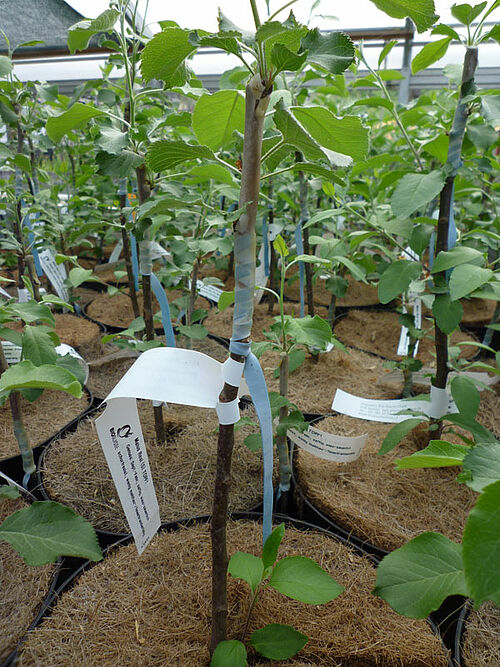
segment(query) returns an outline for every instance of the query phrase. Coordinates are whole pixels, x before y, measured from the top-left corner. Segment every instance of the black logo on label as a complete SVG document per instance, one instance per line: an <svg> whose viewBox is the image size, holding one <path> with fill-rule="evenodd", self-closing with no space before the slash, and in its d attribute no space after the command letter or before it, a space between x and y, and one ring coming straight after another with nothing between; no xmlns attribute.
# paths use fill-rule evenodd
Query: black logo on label
<svg viewBox="0 0 500 667"><path fill-rule="evenodd" d="M126 438L133 434L130 425L129 426L128 424L121 427L117 430L117 433L120 438Z"/></svg>

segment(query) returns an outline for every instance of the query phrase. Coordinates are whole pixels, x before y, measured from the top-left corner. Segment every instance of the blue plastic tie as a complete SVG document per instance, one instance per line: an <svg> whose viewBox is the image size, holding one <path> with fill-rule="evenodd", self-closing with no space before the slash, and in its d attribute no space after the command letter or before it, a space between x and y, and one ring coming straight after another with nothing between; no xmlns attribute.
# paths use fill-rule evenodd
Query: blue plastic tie
<svg viewBox="0 0 500 667"><path fill-rule="evenodd" d="M139 265L138 258L137 243L134 235L131 231L129 235L130 241L131 251L132 267L134 279L134 287L136 292L139 291ZM130 217L132 214L130 212Z"/></svg>
<svg viewBox="0 0 500 667"><path fill-rule="evenodd" d="M455 247L458 236L454 215L454 182L452 188L450 205L450 209L448 231L448 238L447 242L448 246L448 251ZM434 255L436 232L433 231L430 238L429 251L429 265L432 270L434 260ZM446 280L448 281L452 269L446 270Z"/></svg>
<svg viewBox="0 0 500 667"><path fill-rule="evenodd" d="M263 464L263 544L271 533L272 529L273 497L273 435L271 410L267 388L263 372L257 357L251 351L251 344L237 341L230 339L230 351L237 355L245 356L245 364L243 373L259 420L262 442Z"/></svg>
<svg viewBox="0 0 500 667"><path fill-rule="evenodd" d="M176 347L175 337L172 325L168 301L163 287L155 274L151 273L150 275L151 279L151 286L154 294L160 305L163 326L167 347Z"/></svg>
<svg viewBox="0 0 500 667"><path fill-rule="evenodd" d="M300 297L300 318L304 317L305 313L304 290L304 280L305 274L304 263L301 261L299 261L299 275ZM296 246L297 254L300 255L304 254L303 242L302 235L302 221L300 221L296 227L294 234Z"/></svg>

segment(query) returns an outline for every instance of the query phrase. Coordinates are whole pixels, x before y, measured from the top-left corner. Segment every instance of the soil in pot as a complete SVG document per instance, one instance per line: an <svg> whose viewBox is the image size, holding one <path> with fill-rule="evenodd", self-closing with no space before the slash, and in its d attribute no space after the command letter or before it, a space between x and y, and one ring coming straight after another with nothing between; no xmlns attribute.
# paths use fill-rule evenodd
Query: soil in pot
<svg viewBox="0 0 500 667"><path fill-rule="evenodd" d="M30 403L21 397L21 401L25 425L32 448L45 441L87 409L89 405L89 396L85 393L78 399L66 393L47 390L34 402ZM0 409L0 459L19 454L19 448L14 435L12 419L9 402L7 401Z"/></svg>
<svg viewBox="0 0 500 667"><path fill-rule="evenodd" d="M438 531L455 541L460 542L468 513L477 500L477 494L456 480L459 468L430 469L398 471L394 470L394 460L409 455L425 445L423 427L417 427L391 452L382 456L376 455L392 424L365 421L342 415L329 417L315 425L319 429L342 436L357 436L368 433L368 439L357 461L342 464L320 459L299 448L296 452L295 471L297 481L306 497L324 514L331 518L346 530L381 549L390 550L397 548L421 532ZM492 428L492 415L499 415L500 402L495 393L484 391L477 419L487 427ZM460 443L458 436L445 432L443 439ZM498 419L493 430L498 437L499 426Z"/></svg>
<svg viewBox="0 0 500 667"><path fill-rule="evenodd" d="M39 607L49 591L50 582L56 566L51 564L41 567L28 567L21 558L7 542L0 541L0 664L13 651L34 618ZM0 524L11 514L28 506L24 500L0 498Z"/></svg>
<svg viewBox="0 0 500 667"><path fill-rule="evenodd" d="M471 611L467 618L461 644L462 652L462 667L494 667L500 665L500 609L489 602L482 605L479 609Z"/></svg>
<svg viewBox="0 0 500 667"><path fill-rule="evenodd" d="M334 331L337 337L344 343L379 355L387 359L400 359L396 353L401 330L401 326L398 321L399 313L381 310L351 310L336 322ZM433 361L435 353L434 338L426 337L420 340L417 358L427 366ZM450 337L451 345L466 341L475 342L473 336L457 330ZM460 357L468 359L477 353L478 347L466 345L462 347ZM429 321L424 320L423 325L424 329L428 329L431 325Z"/></svg>
<svg viewBox="0 0 500 667"><path fill-rule="evenodd" d="M217 434L218 423L215 411L187 406L171 405L163 412L168 439L162 446L156 443L151 402L138 401L139 412L162 521L168 521L211 512L216 464ZM52 443L46 452L42 466L44 487L51 498L69 505L86 518L98 529L116 533L128 533L129 529L97 436L93 420L98 414L94 413L93 417L83 420L76 431L65 438ZM245 437L257 429L250 426L244 426L236 432L232 466L233 482L230 497L230 510L247 510L257 505L262 499L262 458L260 452L252 452L242 443ZM250 410L241 413L256 420L255 414Z"/></svg>
<svg viewBox="0 0 500 667"><path fill-rule="evenodd" d="M377 288L371 285L355 280L352 276L348 276L347 279L349 284L346 293L342 298L338 299L336 305L339 306L349 307L378 305L379 301ZM331 301L332 294L326 287L326 281L322 279L317 279L313 286L314 303L328 307ZM292 281L288 280L285 289L285 294L287 298L295 301L300 301L300 284L298 278L294 278ZM294 273L290 272L290 278L298 273Z"/></svg>
<svg viewBox="0 0 500 667"><path fill-rule="evenodd" d="M55 315L55 329L57 334L61 341L75 348L85 360L91 359L101 354L103 350L103 346L101 340L103 332L99 326L85 318L70 314L62 313Z"/></svg>
<svg viewBox="0 0 500 667"><path fill-rule="evenodd" d="M255 305L254 310L252 329L252 340L257 341L261 341L268 340L263 332L268 331L275 322L274 318L280 315L279 306L276 302L272 312L269 312L269 305L266 301ZM232 331L234 307L229 307L222 311L222 312L215 308L210 310L204 324L211 334L230 339ZM296 317L300 317L299 310L299 304L296 303L284 302L284 313ZM314 313L327 320L328 314L327 309L322 307L316 307Z"/></svg>
<svg viewBox="0 0 500 667"><path fill-rule="evenodd" d="M208 649L211 599L209 525L199 524L178 531L157 535L139 559L134 544L116 549L106 559L83 574L72 589L61 597L52 613L26 640L20 660L22 667L44 665L65 667L69 664L104 667L119 665L186 667L209 665ZM359 556L348 547L324 534L308 533L287 527L278 556L300 555L312 557L345 587L345 593L326 605L312 606L289 599L269 588L265 589L252 612L248 634L270 622L289 624L309 636L309 641L296 658L278 663L290 666L342 665L352 667L392 666L419 667L446 667L447 659L442 645L425 621L408 619L397 615L386 603L370 594L375 582L375 570L368 560ZM229 620L228 639L239 638L242 633L250 600L247 583L228 577ZM260 524L241 522L228 522L228 550L230 554L238 550L260 555L262 534ZM260 659L251 656L251 664L278 664Z"/></svg>
<svg viewBox="0 0 500 667"><path fill-rule="evenodd" d="M94 320L102 323L106 326L123 328L126 329L135 318L129 296L124 291L111 296L106 293L100 294L91 301L87 307L86 314ZM195 302L195 309L209 309L209 305L206 299L198 297ZM168 302L171 303L182 295L180 291L176 290L167 293ZM137 292L138 300L141 316L143 305L142 292ZM153 309L154 313L158 312L160 308L156 299L153 295Z"/></svg>
<svg viewBox="0 0 500 667"><path fill-rule="evenodd" d="M350 348L345 352L335 347L329 352L320 354L318 358L307 354L304 363L289 375L289 399L303 411L322 414L330 412L334 396L337 388L355 394L359 394L359 387L363 386L363 396L367 398L396 398L398 387L383 388L377 385L378 380L390 371L383 367L383 360L367 353ZM260 361L269 391L279 391L279 379L274 375L279 363L279 354L271 350L262 354Z"/></svg>
<svg viewBox="0 0 500 667"><path fill-rule="evenodd" d="M95 360L89 364L90 371L87 386L94 396L101 398L105 398L136 360L137 356L129 357L125 356L128 352L120 350L115 346L111 345L106 345L106 349L107 355L101 358ZM199 340L193 340L191 349L204 353L221 362L225 361L228 355L227 349L220 344L209 338ZM177 336L176 343L178 347L187 347L187 339L183 336Z"/></svg>

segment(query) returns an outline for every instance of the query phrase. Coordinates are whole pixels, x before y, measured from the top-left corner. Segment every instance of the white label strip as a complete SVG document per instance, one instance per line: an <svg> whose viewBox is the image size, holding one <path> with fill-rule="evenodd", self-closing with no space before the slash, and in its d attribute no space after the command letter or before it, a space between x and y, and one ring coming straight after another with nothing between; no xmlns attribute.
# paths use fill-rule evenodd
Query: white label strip
<svg viewBox="0 0 500 667"><path fill-rule="evenodd" d="M50 281L58 296L64 301L68 301L69 297L69 293L64 283L65 279L67 278L66 271L63 264L57 265L55 260L55 256L52 250L48 249L45 249L39 253L40 262L43 270Z"/></svg>
<svg viewBox="0 0 500 667"><path fill-rule="evenodd" d="M288 436L293 443L312 454L320 458L331 461L340 462L350 462L356 460L359 456L367 440L367 435L352 437L339 436L325 432L310 426L307 431L301 433L295 429L288 430Z"/></svg>
<svg viewBox="0 0 500 667"><path fill-rule="evenodd" d="M410 294L409 299L415 323L415 327L420 329L422 325L422 305L420 297L414 294ZM402 356L407 356L408 354L410 339L408 328L403 325L401 332L397 350L397 355ZM417 340L414 351L413 357L416 357L418 351L419 341ZM403 302L403 312L407 313L406 305Z"/></svg>
<svg viewBox="0 0 500 667"><path fill-rule="evenodd" d="M6 360L9 365L14 364L19 362L21 358L22 348L19 346L9 341L2 341L2 346L4 354Z"/></svg>
<svg viewBox="0 0 500 667"><path fill-rule="evenodd" d="M161 524L158 504L155 492L135 399L123 401L112 401L108 404L104 413L96 421L97 432L123 508L137 547L138 553L142 553L156 533Z"/></svg>
<svg viewBox="0 0 500 667"><path fill-rule="evenodd" d="M433 412L432 417L438 417L448 413L454 413L458 411L453 401L449 398L445 408L439 400L443 411L438 415L432 408L438 409L438 399L437 394L434 407L430 400L412 400L406 399L385 400L367 399L355 396L338 389L335 395L332 405L332 409L342 414L365 420L389 423L396 423L401 422L411 417L411 415L397 413L410 410L422 412L429 416Z"/></svg>
<svg viewBox="0 0 500 667"><path fill-rule="evenodd" d="M125 513L139 553L143 551L160 525L157 508L157 501L149 470L148 460L136 407L136 397L163 403L175 403L215 409L223 383L223 364L200 352L177 348L154 348L143 353L122 378L105 400L107 406L105 412L96 421L96 429L107 460ZM141 482L141 496L137 488L132 497L134 477L130 478L133 460L144 466L150 478ZM120 437L128 432L127 426L133 434L133 448L123 450ZM239 396L248 391L244 382L241 383ZM146 505L144 510L141 497ZM140 507L137 498L141 501Z"/></svg>
<svg viewBox="0 0 500 667"><path fill-rule="evenodd" d="M205 285L202 280L197 280L197 289L200 295L216 303L218 303L220 296L223 292L223 290L213 285Z"/></svg>
<svg viewBox="0 0 500 667"><path fill-rule="evenodd" d="M18 302L21 303L26 303L30 300L31 296L28 289L26 288L18 288Z"/></svg>
<svg viewBox="0 0 500 667"><path fill-rule="evenodd" d="M123 240L121 237L113 249L110 256L108 260L108 264L116 262L119 258L123 249Z"/></svg>

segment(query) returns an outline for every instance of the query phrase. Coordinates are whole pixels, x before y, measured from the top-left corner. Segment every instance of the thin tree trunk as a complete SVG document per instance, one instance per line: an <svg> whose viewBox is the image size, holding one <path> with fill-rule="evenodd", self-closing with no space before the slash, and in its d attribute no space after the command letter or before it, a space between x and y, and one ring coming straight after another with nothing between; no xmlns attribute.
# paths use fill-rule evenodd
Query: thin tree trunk
<svg viewBox="0 0 500 667"><path fill-rule="evenodd" d="M299 184L299 193L300 217L301 231L303 239L304 255L310 255L309 234L309 229L302 226L308 221L309 217L307 206L307 181L303 172L299 170L298 174ZM312 279L312 267L310 263L305 263L305 272L306 294L308 313L312 318L315 315ZM296 162L303 162L303 157L300 152L296 152Z"/></svg>
<svg viewBox="0 0 500 667"><path fill-rule="evenodd" d="M122 211L120 214L121 234L123 245L123 251L127 274L127 279L129 291L129 296L132 306L135 319L140 316L140 311L137 296L135 289L135 282L131 257L129 237L126 228L126 219ZM127 198L125 194L120 194L120 209L123 210L127 204Z"/></svg>
<svg viewBox="0 0 500 667"><path fill-rule="evenodd" d="M255 227L260 187L260 164L262 145L263 124L271 90L266 88L259 75L255 74L246 86L244 141L239 208L249 205L234 226L235 246L234 258L235 264L235 306L233 324L233 337L240 341L248 341L250 337L253 313L253 295L255 284ZM227 617L227 594L226 583L228 559L226 541L226 532L228 497L231 479L231 459L234 442L234 425L219 425L216 475L211 529L212 545L212 628L210 648L212 653L218 643L226 639ZM244 249L249 247L253 253L253 269L245 280L238 281L239 269ZM220 403L232 402L237 396L238 388L225 383L219 398ZM232 357L239 362L244 360L231 352ZM234 332L239 332L239 336L234 337Z"/></svg>
<svg viewBox="0 0 500 667"><path fill-rule="evenodd" d="M145 324L146 341L150 341L154 340L154 327L152 305L151 278L151 274L146 272L142 277L143 303L143 313ZM142 204L149 199L151 192L149 184L146 179L146 168L144 164L136 168L139 204ZM157 406L153 406L156 438L159 443L163 443L166 439L162 405Z"/></svg>

